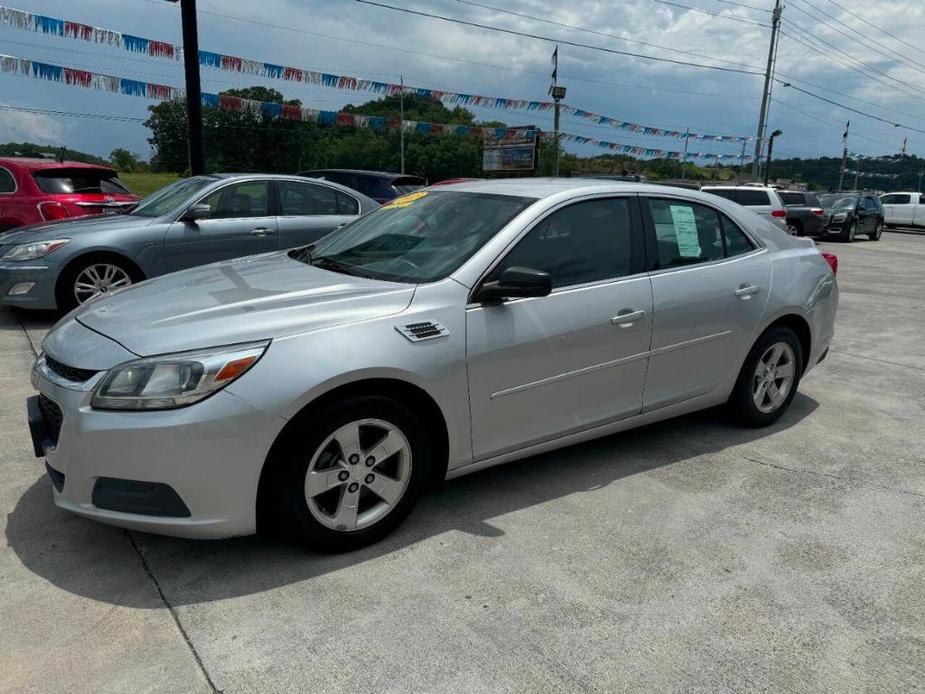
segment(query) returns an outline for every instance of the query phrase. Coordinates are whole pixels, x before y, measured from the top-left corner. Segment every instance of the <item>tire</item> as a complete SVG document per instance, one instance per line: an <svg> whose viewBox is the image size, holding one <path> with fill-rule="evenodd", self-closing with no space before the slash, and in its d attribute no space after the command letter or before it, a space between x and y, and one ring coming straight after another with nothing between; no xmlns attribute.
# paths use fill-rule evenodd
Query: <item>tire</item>
<svg viewBox="0 0 925 694"><path fill-rule="evenodd" d="M117 256L103 255L88 255L70 264L59 277L56 289L56 301L58 309L68 311L96 296L87 291L82 293L79 299L76 288L79 277L83 286L88 273L95 273L106 287L105 292L129 286L145 279L131 263ZM112 275L107 275L108 270L102 268L112 268Z"/></svg>
<svg viewBox="0 0 925 694"><path fill-rule="evenodd" d="M790 235L795 236L803 236L803 227L801 222L797 220L787 220L787 230Z"/></svg>
<svg viewBox="0 0 925 694"><path fill-rule="evenodd" d="M875 225L874 229L869 235L869 239L872 241L879 241L882 236L883 226L884 226L882 222L878 220Z"/></svg>
<svg viewBox="0 0 925 694"><path fill-rule="evenodd" d="M781 326L769 329L758 338L745 360L727 405L732 415L744 426L755 428L767 426L777 421L788 408L798 388L803 369L804 358L798 337L789 327ZM781 352L776 362L778 370L789 362L792 367L789 381L784 377L773 380L778 394L786 385L786 391L777 403L769 388L760 389L761 383L766 382L764 366L779 347ZM762 406L758 407L759 395Z"/></svg>
<svg viewBox="0 0 925 694"><path fill-rule="evenodd" d="M303 419L285 432L273 454L268 502L275 504L274 530L299 539L312 549L330 553L349 551L377 542L393 531L409 514L422 494L431 476L432 446L426 429L417 416L402 402L383 396L356 396L345 400ZM376 450L382 451L381 445L386 445L386 457L374 461ZM361 443L355 453L350 453L350 440ZM352 439L354 430L360 433ZM309 476L317 480L313 485Z"/></svg>
<svg viewBox="0 0 925 694"><path fill-rule="evenodd" d="M855 239L858 225L857 220L852 220L848 228L844 233L843 240L848 243L853 243Z"/></svg>

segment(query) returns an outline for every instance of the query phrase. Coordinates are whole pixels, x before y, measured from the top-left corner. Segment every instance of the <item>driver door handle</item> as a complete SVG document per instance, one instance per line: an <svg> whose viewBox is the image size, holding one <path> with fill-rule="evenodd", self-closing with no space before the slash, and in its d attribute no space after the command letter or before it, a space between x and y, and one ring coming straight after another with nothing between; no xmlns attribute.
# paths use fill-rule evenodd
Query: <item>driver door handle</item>
<svg viewBox="0 0 925 694"><path fill-rule="evenodd" d="M265 227L258 227L251 230L249 234L256 236L264 236L269 233L273 233L272 229Z"/></svg>
<svg viewBox="0 0 925 694"><path fill-rule="evenodd" d="M760 291L760 287L756 285L746 285L744 284L739 286L739 288L735 290L735 295L742 299L748 299L754 294Z"/></svg>
<svg viewBox="0 0 925 694"><path fill-rule="evenodd" d="M611 323L617 325L622 328L629 328L635 323L643 318L646 314L645 310L629 311L631 310L624 310L611 319Z"/></svg>

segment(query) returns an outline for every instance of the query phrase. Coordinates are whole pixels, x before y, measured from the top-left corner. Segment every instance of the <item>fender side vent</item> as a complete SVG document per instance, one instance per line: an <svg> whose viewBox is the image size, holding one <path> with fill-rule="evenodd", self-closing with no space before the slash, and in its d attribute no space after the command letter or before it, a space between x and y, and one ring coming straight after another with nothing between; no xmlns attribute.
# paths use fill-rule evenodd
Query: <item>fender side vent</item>
<svg viewBox="0 0 925 694"><path fill-rule="evenodd" d="M434 321L425 321L396 326L396 329L410 341L415 342L447 336L449 332L444 326Z"/></svg>

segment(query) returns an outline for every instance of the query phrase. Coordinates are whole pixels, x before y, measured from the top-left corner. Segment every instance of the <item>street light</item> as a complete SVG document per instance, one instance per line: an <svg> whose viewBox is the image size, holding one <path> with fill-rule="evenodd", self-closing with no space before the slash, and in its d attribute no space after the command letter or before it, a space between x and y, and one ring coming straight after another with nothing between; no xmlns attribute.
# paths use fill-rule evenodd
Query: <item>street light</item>
<svg viewBox="0 0 925 694"><path fill-rule="evenodd" d="M781 129L777 129L772 132L769 138L768 147L767 158L765 167L764 184L766 187L768 184L769 175L773 146L775 138L783 134Z"/></svg>

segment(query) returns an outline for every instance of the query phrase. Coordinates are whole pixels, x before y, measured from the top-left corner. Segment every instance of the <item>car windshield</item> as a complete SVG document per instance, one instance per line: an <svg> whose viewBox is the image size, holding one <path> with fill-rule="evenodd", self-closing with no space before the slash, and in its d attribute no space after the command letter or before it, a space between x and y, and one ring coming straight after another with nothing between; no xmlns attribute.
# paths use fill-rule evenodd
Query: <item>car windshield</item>
<svg viewBox="0 0 925 694"><path fill-rule="evenodd" d="M392 281L412 283L432 282L446 277L460 266L512 219L536 200L532 198L450 191L418 191L392 201L318 242L309 252L293 251L292 257L334 271Z"/></svg>
<svg viewBox="0 0 925 694"><path fill-rule="evenodd" d="M819 196L820 205L827 209L835 209L854 208L856 201L856 197L851 195L847 196L840 194L828 194Z"/></svg>
<svg viewBox="0 0 925 694"><path fill-rule="evenodd" d="M152 218L162 216L172 212L182 203L202 189L215 182L216 178L208 176L198 176L177 181L156 191L142 200L131 212L132 215Z"/></svg>

